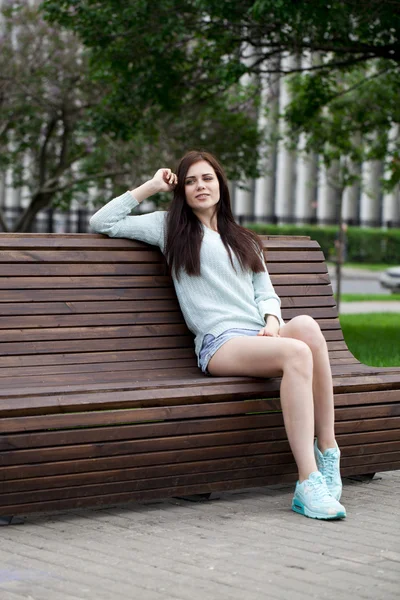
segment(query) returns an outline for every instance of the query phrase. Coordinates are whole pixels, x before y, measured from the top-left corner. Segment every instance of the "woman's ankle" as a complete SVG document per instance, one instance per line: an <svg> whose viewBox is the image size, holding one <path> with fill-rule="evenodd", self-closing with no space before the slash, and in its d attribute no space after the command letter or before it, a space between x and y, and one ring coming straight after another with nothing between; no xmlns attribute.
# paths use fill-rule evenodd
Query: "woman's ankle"
<svg viewBox="0 0 400 600"><path fill-rule="evenodd" d="M337 444L336 443L335 437L327 437L323 438L317 437L317 446L320 452L323 454L327 449L336 448Z"/></svg>

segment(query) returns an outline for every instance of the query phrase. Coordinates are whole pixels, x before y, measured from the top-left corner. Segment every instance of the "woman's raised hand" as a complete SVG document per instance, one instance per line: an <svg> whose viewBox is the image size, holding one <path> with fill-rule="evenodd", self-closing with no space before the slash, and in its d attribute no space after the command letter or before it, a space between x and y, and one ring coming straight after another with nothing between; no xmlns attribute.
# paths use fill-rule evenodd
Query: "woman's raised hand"
<svg viewBox="0 0 400 600"><path fill-rule="evenodd" d="M173 191L177 183L177 176L168 168L160 168L155 174L153 178L153 182L157 185L158 191L163 192Z"/></svg>

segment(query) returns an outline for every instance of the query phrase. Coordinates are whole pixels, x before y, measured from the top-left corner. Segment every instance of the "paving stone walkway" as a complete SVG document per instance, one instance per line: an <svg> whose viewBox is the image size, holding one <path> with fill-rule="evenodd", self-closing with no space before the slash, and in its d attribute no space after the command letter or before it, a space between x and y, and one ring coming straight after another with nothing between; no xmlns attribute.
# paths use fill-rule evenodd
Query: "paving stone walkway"
<svg viewBox="0 0 400 600"><path fill-rule="evenodd" d="M176 498L160 502L123 505L94 510L81 510L29 516L23 525L0 528L0 600L170 600L308 600L313 599L344 600L400 600L400 471L377 474L371 482L361 482L346 478L343 499L349 516L345 521L324 522L303 518L289 510L293 486L283 485L222 494L218 500L196 503Z"/></svg>

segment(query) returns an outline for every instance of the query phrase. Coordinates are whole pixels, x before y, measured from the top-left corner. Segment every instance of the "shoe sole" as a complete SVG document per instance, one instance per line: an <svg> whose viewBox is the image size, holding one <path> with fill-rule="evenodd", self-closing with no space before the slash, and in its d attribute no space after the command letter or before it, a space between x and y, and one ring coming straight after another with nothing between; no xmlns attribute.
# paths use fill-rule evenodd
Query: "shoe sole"
<svg viewBox="0 0 400 600"><path fill-rule="evenodd" d="M293 511L304 516L311 518L323 520L336 520L346 518L346 512L341 511L335 514L328 515L321 513L317 513L309 510L303 504L299 503L293 502L291 507Z"/></svg>

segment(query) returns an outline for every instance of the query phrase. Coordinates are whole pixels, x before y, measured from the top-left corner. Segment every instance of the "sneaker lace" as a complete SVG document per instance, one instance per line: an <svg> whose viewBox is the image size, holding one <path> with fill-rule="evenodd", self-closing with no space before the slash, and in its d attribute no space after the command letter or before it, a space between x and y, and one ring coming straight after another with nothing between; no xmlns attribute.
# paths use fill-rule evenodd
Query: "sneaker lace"
<svg viewBox="0 0 400 600"><path fill-rule="evenodd" d="M325 456L323 456L323 464L325 480L331 482L334 478L336 474L336 458L332 455L328 454Z"/></svg>
<svg viewBox="0 0 400 600"><path fill-rule="evenodd" d="M331 498L331 495L322 476L317 478L316 478L312 481L309 482L309 485L311 485L313 489L315 497L318 501L322 501L328 498Z"/></svg>

